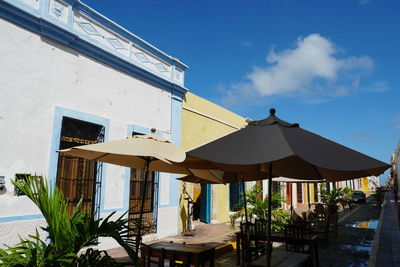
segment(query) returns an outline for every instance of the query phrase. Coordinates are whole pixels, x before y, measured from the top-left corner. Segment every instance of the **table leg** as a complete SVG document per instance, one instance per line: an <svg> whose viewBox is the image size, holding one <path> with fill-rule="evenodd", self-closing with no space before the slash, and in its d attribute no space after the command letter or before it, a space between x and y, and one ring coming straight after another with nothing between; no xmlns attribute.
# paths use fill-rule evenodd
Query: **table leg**
<svg viewBox="0 0 400 267"><path fill-rule="evenodd" d="M214 267L214 263L215 253L215 248L213 248L211 252L210 259L210 267Z"/></svg>
<svg viewBox="0 0 400 267"><path fill-rule="evenodd" d="M146 262L145 263L146 258L145 253L146 255L146 251L145 247L142 246L141 249L141 266L146 266L145 264Z"/></svg>
<svg viewBox="0 0 400 267"><path fill-rule="evenodd" d="M241 262L240 253L241 248L240 247L240 240L241 242L239 234L236 234L236 266L241 266L240 263Z"/></svg>
<svg viewBox="0 0 400 267"><path fill-rule="evenodd" d="M313 247L314 251L313 254L314 252L313 258L314 262L313 266L315 267L319 267L319 262L318 247L316 242Z"/></svg>

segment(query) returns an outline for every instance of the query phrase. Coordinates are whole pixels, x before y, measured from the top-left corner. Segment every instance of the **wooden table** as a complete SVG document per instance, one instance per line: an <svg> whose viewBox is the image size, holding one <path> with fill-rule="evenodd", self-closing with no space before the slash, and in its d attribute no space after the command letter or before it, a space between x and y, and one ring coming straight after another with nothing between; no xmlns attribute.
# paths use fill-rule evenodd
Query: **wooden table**
<svg viewBox="0 0 400 267"><path fill-rule="evenodd" d="M164 266L164 260L170 260L170 266L175 266L175 261L181 261L188 265L199 266L204 266L205 263L208 262L210 267L214 267L215 248L199 244L187 244L167 242L158 242L147 245L143 245L141 249L141 254L142 266L149 266L149 261L150 257L158 259L159 266Z"/></svg>
<svg viewBox="0 0 400 267"><path fill-rule="evenodd" d="M312 236L304 239L304 243L309 246L309 250L312 258L313 266L315 267L319 267L318 251L317 244L317 234ZM243 239L241 235L241 232L237 232L235 233L236 237L236 244L237 248L236 255L236 264L237 266L241 266L241 257L240 253L241 247L241 242ZM273 233L271 236L271 243L274 242L285 243L286 239L284 233ZM266 235L249 235L248 238L252 241L257 241L266 242L268 239Z"/></svg>

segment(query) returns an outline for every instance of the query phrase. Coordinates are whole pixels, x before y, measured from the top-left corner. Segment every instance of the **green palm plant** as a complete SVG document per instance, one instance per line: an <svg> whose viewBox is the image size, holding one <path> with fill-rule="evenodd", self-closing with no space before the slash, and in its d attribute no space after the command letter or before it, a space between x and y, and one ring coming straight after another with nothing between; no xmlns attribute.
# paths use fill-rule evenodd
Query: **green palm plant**
<svg viewBox="0 0 400 267"><path fill-rule="evenodd" d="M325 190L324 189L321 193L321 199L323 203L325 203L328 207L328 209L329 213L333 214L336 213L339 207L339 205L338 204L342 202L344 194L343 189L341 188L333 188L330 192Z"/></svg>
<svg viewBox="0 0 400 267"><path fill-rule="evenodd" d="M256 184L250 189L246 191L246 195L247 209L249 218L258 217L256 218L267 220L268 206L268 197L262 198L262 187ZM289 216L286 212L279 208L281 204L285 200L280 196L279 192L271 194L272 202L271 204L273 221L272 219L272 231L279 231L289 218ZM230 217L230 226L234 227L237 219L241 218L242 221L245 216L245 212L243 202L238 206L243 207Z"/></svg>
<svg viewBox="0 0 400 267"><path fill-rule="evenodd" d="M340 204L343 208L344 210L347 206L347 208L350 208L351 199L353 191L348 187L344 187L342 190L342 196L340 198Z"/></svg>
<svg viewBox="0 0 400 267"><path fill-rule="evenodd" d="M125 249L134 265L138 266L140 263L138 256L138 248L134 247L134 242L130 240L128 234L130 230L129 223L131 221L136 228L139 224L138 220L132 221L131 219L125 218L125 214L114 220L110 220L114 212L103 219L97 219L95 214L90 215L80 210L81 200L70 215L68 214L67 203L61 191L56 188L50 187L44 179L39 179L35 177L28 176L24 179L12 182L15 187L31 199L41 212L46 221L47 226L42 228L47 234L48 243L40 239L38 232L29 239L20 239L20 243L14 247L8 247L5 249L0 249L0 262L6 266L112 266L116 264L114 259L108 256L106 252L88 249L84 252L79 253L88 246L97 245L99 237L110 237L114 239Z"/></svg>

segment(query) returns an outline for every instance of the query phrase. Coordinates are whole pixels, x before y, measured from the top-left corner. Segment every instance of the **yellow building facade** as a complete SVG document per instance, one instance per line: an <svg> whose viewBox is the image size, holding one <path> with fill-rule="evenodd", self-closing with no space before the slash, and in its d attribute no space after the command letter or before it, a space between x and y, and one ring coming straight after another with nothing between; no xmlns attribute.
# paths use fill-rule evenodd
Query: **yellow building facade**
<svg viewBox="0 0 400 267"><path fill-rule="evenodd" d="M186 93L183 104L182 117L182 135L181 145L185 150L189 150L223 136L239 129L246 125L246 118L242 117L203 98L191 93ZM180 212L180 230L183 231L187 230L188 206L188 198L194 202L195 211L200 207L200 212L202 217L202 221L214 223L221 223L229 221L229 185L202 185L187 183L181 183Z"/></svg>

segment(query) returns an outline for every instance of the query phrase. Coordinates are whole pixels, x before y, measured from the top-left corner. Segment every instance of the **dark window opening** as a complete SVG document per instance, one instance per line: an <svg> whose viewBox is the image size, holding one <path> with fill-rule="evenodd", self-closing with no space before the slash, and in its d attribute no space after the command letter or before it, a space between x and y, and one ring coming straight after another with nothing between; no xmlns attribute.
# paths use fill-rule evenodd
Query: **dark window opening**
<svg viewBox="0 0 400 267"><path fill-rule="evenodd" d="M314 202L318 202L319 201L318 198L318 187L317 183L314 183Z"/></svg>
<svg viewBox="0 0 400 267"><path fill-rule="evenodd" d="M67 200L69 205L68 210L70 214L82 198L81 209L90 214L96 212L99 216L100 202L100 198L102 167L102 163L81 158L73 157L59 154L58 161L57 178L56 182L58 187L64 194L65 199ZM66 149L74 146L104 142L104 133L105 129L103 126L66 117L63 117L60 139L60 149Z"/></svg>
<svg viewBox="0 0 400 267"><path fill-rule="evenodd" d="M296 183L297 189L297 203L303 203L303 196L302 183Z"/></svg>
<svg viewBox="0 0 400 267"><path fill-rule="evenodd" d="M41 176L33 175L25 173L18 173L20 174L15 174L15 181L27 181L29 179L43 179L43 177ZM25 195L24 193L19 190L19 189L15 187L14 190L14 195L16 196L20 196Z"/></svg>
<svg viewBox="0 0 400 267"><path fill-rule="evenodd" d="M230 211L236 211L240 210L243 206L243 187L241 182L235 182L229 184L229 207Z"/></svg>

